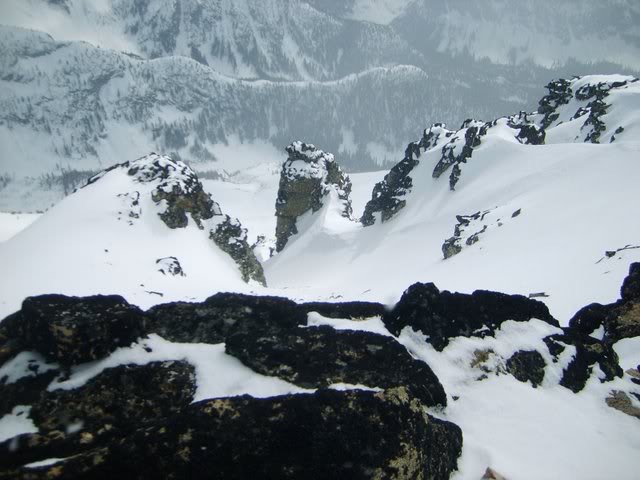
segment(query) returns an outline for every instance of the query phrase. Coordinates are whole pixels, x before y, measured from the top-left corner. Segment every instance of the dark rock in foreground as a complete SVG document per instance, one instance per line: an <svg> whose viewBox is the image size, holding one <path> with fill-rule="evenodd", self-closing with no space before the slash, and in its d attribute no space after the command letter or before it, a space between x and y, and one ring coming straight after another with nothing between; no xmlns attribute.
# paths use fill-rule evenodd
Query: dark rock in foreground
<svg viewBox="0 0 640 480"><path fill-rule="evenodd" d="M231 293L219 293L200 303L178 302L154 306L147 312L148 318L147 333L156 333L170 341L184 343L223 343L230 334L240 331L250 331L258 327L271 326L275 328L293 328L307 323L306 312L298 308L297 304L286 298L263 296L253 296Z"/></svg>
<svg viewBox="0 0 640 480"><path fill-rule="evenodd" d="M384 325L395 335L399 335L404 327L410 327L428 336L428 340L438 351L442 351L447 345L450 339L461 336L468 337L479 337L492 336L502 323L508 320L523 322L533 319L538 319L559 327L558 322L551 316L545 304L519 295L510 295L494 292L477 290L471 295L439 290L433 283L426 284L416 283L407 289L395 307L383 317Z"/></svg>
<svg viewBox="0 0 640 480"><path fill-rule="evenodd" d="M65 365L73 365L103 358L119 347L129 345L143 335L145 318L143 312L137 307L130 305L120 296L67 297L62 295L44 295L36 297L29 297L23 303L18 324L19 334L24 346L37 351Z"/></svg>
<svg viewBox="0 0 640 480"><path fill-rule="evenodd" d="M297 329L279 332L263 328L251 330L230 336L226 343L226 352L239 359L253 370L262 374L279 377L302 387L310 388L327 387L336 383L357 384L385 389L404 385L410 394L427 406L446 405L446 394L438 379L427 364L412 358L404 347L391 338L366 332L352 331L338 331L330 327L323 326Z"/></svg>
<svg viewBox="0 0 640 480"><path fill-rule="evenodd" d="M320 391L313 395L295 395L258 399L246 396L203 401L192 405L180 415L144 427L108 446L88 451L52 466L29 470L29 478L50 478L54 473L64 478L189 478L193 479L208 478L244 479L249 478L345 478L446 479L457 466L457 459L461 452L462 434L456 425L427 416L420 402L410 396L404 388L377 393L357 391L346 392ZM27 478L23 470L14 472L16 477Z"/></svg>
<svg viewBox="0 0 640 480"><path fill-rule="evenodd" d="M595 303L581 309L570 321L569 325L586 335L590 334L600 327L604 326L604 341L612 344L622 339L640 336L640 263L633 263L630 267L628 276L624 280L620 293L621 297L617 302L607 305L603 305Z"/></svg>

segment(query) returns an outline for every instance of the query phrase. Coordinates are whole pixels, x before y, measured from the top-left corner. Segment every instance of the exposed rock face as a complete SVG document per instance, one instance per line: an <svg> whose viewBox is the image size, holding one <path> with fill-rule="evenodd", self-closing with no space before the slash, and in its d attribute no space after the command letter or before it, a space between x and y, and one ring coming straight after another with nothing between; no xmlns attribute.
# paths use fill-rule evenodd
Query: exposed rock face
<svg viewBox="0 0 640 480"><path fill-rule="evenodd" d="M254 280L265 286L266 282L263 269L247 240L247 230L243 228L239 221L224 214L224 220L218 224L215 228L210 231L210 237L220 248L231 256L239 266L241 275L244 281Z"/></svg>
<svg viewBox="0 0 640 480"><path fill-rule="evenodd" d="M97 182L109 172L118 168L124 169L138 184L155 184L151 196L154 203L161 209L158 215L167 226L172 229L188 227L190 217L200 230L208 229L211 240L237 263L244 281L254 280L266 286L263 269L247 240L246 231L238 220L223 214L220 207L203 188L202 184L193 170L183 162L169 157L152 153L133 161L113 166L88 180L87 186ZM121 194L129 213L125 215L130 223L142 215L140 204L140 193L137 191Z"/></svg>
<svg viewBox="0 0 640 480"><path fill-rule="evenodd" d="M473 149L480 145L482 137L486 135L491 125L471 119L467 119L462 126L442 148L442 153L441 158L435 167L432 174L433 178L439 178L445 171L454 166L451 172L449 181L451 190L454 190L460 175L460 164L466 163L473 153Z"/></svg>
<svg viewBox="0 0 640 480"><path fill-rule="evenodd" d="M546 87L549 92L549 94L545 96L539 101L538 113L545 115L541 122L542 129L547 129L554 121L558 119L559 115L557 111L558 107L569 103L573 96L573 91L571 87L571 82L565 79L560 79L549 83Z"/></svg>
<svg viewBox="0 0 640 480"><path fill-rule="evenodd" d="M428 365L412 358L406 349L390 338L366 332L346 331L337 331L330 327L299 328L280 332L267 328L257 328L230 336L226 342L226 351L254 370L265 375L280 377L302 387L310 388L327 387L333 384L360 384L370 387L387 389L398 386L405 386L410 394L428 406L446 405L446 396L442 386Z"/></svg>
<svg viewBox="0 0 640 480"><path fill-rule="evenodd" d="M72 365L102 358L121 346L128 346L143 334L145 317L140 309L130 305L120 296L67 297L62 295L44 295L36 297L29 297L23 302L20 327L23 344L65 365Z"/></svg>
<svg viewBox="0 0 640 480"><path fill-rule="evenodd" d="M550 336L544 339L551 354L557 359L567 346L573 346L576 350L575 354L563 373L560 384L576 393L582 390L593 373L593 367L597 364L604 375L603 381L610 381L617 377L621 377L623 372L618 363L617 355L611 346L594 338L571 329L564 329L564 333Z"/></svg>
<svg viewBox="0 0 640 480"><path fill-rule="evenodd" d="M191 403L196 390L194 368L186 362L169 361L151 363L143 366L125 365L106 370L79 389L45 391L33 406L31 416L38 427L44 431L58 430L67 431L73 424L80 424L92 432L108 425L121 431L130 429L130 424L165 417L178 412Z"/></svg>
<svg viewBox="0 0 640 480"><path fill-rule="evenodd" d="M546 363L543 357L538 351L533 350L531 351L518 351L508 359L506 365L507 371L511 374L518 380L522 382L530 382L534 388L540 385L544 379Z"/></svg>
<svg viewBox="0 0 640 480"><path fill-rule="evenodd" d="M294 328L307 323L306 311L302 310L292 301L284 298L263 296L257 297L239 294L219 293L200 303L191 303L181 302L165 304L152 307L147 313L149 318L147 326L148 333L156 333L170 341L184 343L223 343L229 335L237 332L250 331L271 326L274 330Z"/></svg>
<svg viewBox="0 0 640 480"><path fill-rule="evenodd" d="M374 186L371 199L366 205L363 215L360 220L366 227L375 223L377 213L380 217L380 221L384 223L390 219L407 204L404 197L412 190L413 180L410 174L419 163L419 157L426 151L445 141L455 133L447 129L444 124L435 124L424 131L422 139L418 142L412 142L406 147L404 158L392 168L382 181Z"/></svg>
<svg viewBox="0 0 640 480"><path fill-rule="evenodd" d="M429 417L423 408L447 405L444 389L427 364L415 359L393 338L362 331L344 331L326 327L305 327L308 311L318 311L332 318L362 318L383 313L383 305L361 302L340 304L316 303L298 305L288 299L220 293L199 304L177 303L157 306L144 314L134 307L129 308L145 320L140 324L146 333L157 333L169 340L184 342L226 343L228 352L256 371L315 388L341 383L361 385L378 391L321 391L311 394L255 399L245 396L210 400L190 405L196 390L194 367L184 361L153 362L143 365L121 365L105 370L75 389L50 381L61 372L53 366L0 388L3 410L27 403L38 433L22 435L0 443L0 477L47 478L51 476L105 478L116 472L129 478L146 478L150 475L208 478L213 468L224 478L271 475L290 477L336 475L368 479L373 473L392 478L447 478L457 465L463 436L456 425ZM3 325L3 339L8 340L16 332L28 339L43 325L23 320L35 310L55 324L57 318L93 318L109 325L109 316L128 311L128 304L118 297L67 298L59 295L30 298L22 310ZM21 465L53 457L67 458L58 464L28 469ZM54 336L49 342L66 345L66 337ZM92 354L108 355L112 349L91 350Z"/></svg>
<svg viewBox="0 0 640 480"><path fill-rule="evenodd" d="M559 326L543 303L520 296L479 290L470 295L438 290L433 283L426 284L416 283L408 288L394 308L383 317L384 324L393 334L398 335L404 327L410 327L428 336L428 340L438 351L442 351L452 338L461 336L470 337L478 337L493 336L496 330L504 321L511 320L523 322L535 318L555 326Z"/></svg>
<svg viewBox="0 0 640 480"><path fill-rule="evenodd" d="M587 335L603 325L605 333L604 338L605 342L612 344L624 338L630 338L640 336L640 263L634 263L630 265L629 274L624 281L621 290L621 299L614 303L608 305L592 304L580 310L570 321L570 326Z"/></svg>
<svg viewBox="0 0 640 480"><path fill-rule="evenodd" d="M341 203L342 216L350 218L352 211L349 195L351 191L351 182L348 176L344 174L332 155L316 148L313 144L294 142L286 148L288 159L283 165L281 174L276 207L277 224L276 229L276 251L281 251L287 243L290 237L298 233L297 221L300 216L308 212L317 212L325 203L325 198L333 191Z"/></svg>
<svg viewBox="0 0 640 480"><path fill-rule="evenodd" d="M93 449L54 466L33 471L33 478L46 478L53 471L64 477L80 477L105 478L115 472L128 478L210 478L213 471L219 478L399 478L445 479L455 470L462 443L462 434L457 426L425 415L421 404L400 388L381 393L320 391L314 395L298 395L256 399L246 396L203 401L192 405L179 416L151 424L103 448Z"/></svg>

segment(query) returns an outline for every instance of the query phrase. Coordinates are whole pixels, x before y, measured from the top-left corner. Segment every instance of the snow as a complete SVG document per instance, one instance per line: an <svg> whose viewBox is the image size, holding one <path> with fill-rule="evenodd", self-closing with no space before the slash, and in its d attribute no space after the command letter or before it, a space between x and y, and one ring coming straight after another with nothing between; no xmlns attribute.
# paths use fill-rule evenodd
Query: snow
<svg viewBox="0 0 640 480"><path fill-rule="evenodd" d="M5 385L14 383L20 379L26 377L32 377L49 371L58 369L59 365L52 363L48 363L42 355L36 352L23 351L5 363L0 368L0 382Z"/></svg>
<svg viewBox="0 0 640 480"><path fill-rule="evenodd" d="M187 228L169 229L158 216L163 207L154 203L150 195L159 182L134 183L124 168L117 168L93 184L64 199L26 229L4 243L0 252L0 261L6 270L12 272L10 282L6 277L2 282L0 301L0 318L18 309L25 296L54 292L76 295L119 293L133 303L145 307L164 301L183 299L205 299L214 292L230 290L248 292L253 288L242 281L236 264L228 255L219 250L208 237L208 231L200 230L191 219ZM158 271L156 260L172 256L177 258L187 276L167 276ZM124 195L140 193L139 206L133 206L130 197ZM129 212L135 213L142 211L140 218L132 218Z"/></svg>
<svg viewBox="0 0 640 480"><path fill-rule="evenodd" d="M326 325L338 330L349 330L369 332L385 336L392 336L384 325L380 317L375 317L361 320L341 319L334 319L325 317L316 312L310 312L308 315L308 322L307 327L309 328Z"/></svg>
<svg viewBox="0 0 640 480"><path fill-rule="evenodd" d="M116 292L140 307L176 300L202 300L219 291L279 295L298 300L371 300L392 306L412 282L434 282L439 288L469 293L479 288L526 295L544 291L543 300L563 326L584 304L615 302L630 263L640 261L640 249L627 249L608 259L604 252L640 243L640 224L637 220L637 180L640 176L640 81L610 92L601 145L583 144L583 118L571 120L577 110L588 103L575 100L558 109L560 116L547 133L547 145L521 145L503 118L491 129L465 164L455 191L450 191L447 174L436 180L431 175L449 138L443 135L438 145L420 155L405 208L389 221L366 228L343 217L338 194L331 189L322 209L298 219L299 234L291 238L284 250L264 263L269 289L242 283L236 265L212 243L190 218L188 228L171 230L157 216L162 209L149 198L160 181L136 182L121 168L108 173L95 183L72 194L0 246L0 263L9 274L0 279L0 319L18 309L25 296L53 292L80 295ZM405 328L398 339L414 357L429 363L448 393L448 408L430 413L458 424L464 432L464 448L457 479L478 479L488 466L509 478L527 479L566 478L633 478L640 467L640 434L636 420L608 407L604 402L611 390L630 390L629 376L601 385L597 367L583 392L575 394L557 384L576 349L568 346L554 364L542 339L560 330L536 319L527 323L505 322L493 338L456 338L441 352L435 351L421 334ZM224 352L224 344L177 344L153 335L96 362L75 367L67 380L54 382L49 388L77 388L109 367L184 359L196 367L197 400L245 394L261 397L290 393L313 393L278 379L258 375ZM234 138L227 146L209 145L218 161L199 165L202 172L220 166L226 180L204 180L205 187L226 212L241 218L251 243L262 235L273 239L275 203L283 154L270 144L244 143ZM517 350L539 350L547 363L544 382L536 389L503 373L506 360ZM456 215L468 215L489 210L487 215L464 231L464 238L488 225L477 244L465 245L461 253L444 261L441 248L457 223ZM391 337L379 317L360 320L333 319L311 312L307 329L325 325L340 330L358 330ZM24 352L0 368L6 383L34 373L29 365L39 364L39 373L50 367L35 353ZM387 172L352 173L354 217L359 217L375 183ZM22 432L36 431L25 405L0 419L0 433L7 438ZM613 345L625 370L640 365L639 339L624 339ZM174 277L158 272L157 259L176 257L187 275ZM627 77L592 77L574 81L573 91L586 83L619 81ZM489 352L483 369L473 366L477 351ZM371 152L402 158L381 145L368 145ZM378 390L377 386L335 384L330 388ZM17 225L19 216L0 215L1 224ZM306 174L309 164L297 160L291 167ZM136 193L140 196L135 218L129 216ZM345 149L350 147L349 133L343 133Z"/></svg>
<svg viewBox="0 0 640 480"><path fill-rule="evenodd" d="M41 216L41 214L35 213L18 213L0 212L0 243L10 239L18 233L26 228Z"/></svg>
<svg viewBox="0 0 640 480"><path fill-rule="evenodd" d="M464 448L455 479L478 479L489 466L506 477L537 480L563 478L599 479L604 478L632 479L640 464L638 453L640 437L635 420L605 406L604 399L608 392L624 381L602 384L594 377L583 392L576 394L557 384L569 355L553 365L542 340L545 336L559 332L556 328L535 319L529 323L505 322L494 338L455 338L440 354L424 341L424 336L406 327L398 338L414 356L427 362L441 381L449 398L445 415L438 411L438 416L457 423L464 431ZM499 373L505 362L515 351L532 349L542 352L547 364L544 383L538 388L519 382L509 375ZM492 371L488 373L472 366L475 351L493 351L487 364ZM479 382L480 375L489 375Z"/></svg>
<svg viewBox="0 0 640 480"><path fill-rule="evenodd" d="M19 405L14 407L11 413L7 414L0 418L0 443L21 434L30 433L37 433L38 430L31 419L29 418L30 406Z"/></svg>
<svg viewBox="0 0 640 480"><path fill-rule="evenodd" d="M49 386L49 390L78 388L108 368L129 364L142 365L158 361L185 360L195 367L197 388L193 401L247 394L259 398L295 393L308 393L314 391L301 388L280 379L257 374L233 357L225 354L225 344L183 344L170 342L152 333L148 338L126 348L120 348L104 359L74 367L69 378L63 381L55 381Z"/></svg>

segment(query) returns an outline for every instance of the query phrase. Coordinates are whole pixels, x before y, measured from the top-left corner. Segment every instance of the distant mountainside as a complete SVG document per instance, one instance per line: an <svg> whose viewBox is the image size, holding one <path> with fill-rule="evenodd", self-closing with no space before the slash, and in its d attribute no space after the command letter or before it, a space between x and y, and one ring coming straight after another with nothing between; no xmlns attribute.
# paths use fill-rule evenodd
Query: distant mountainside
<svg viewBox="0 0 640 480"><path fill-rule="evenodd" d="M366 171L389 165L401 157L406 139L416 137L416 126L440 121L458 127L467 117L492 118L534 108L545 84L554 78L598 72L636 74L638 35L633 28L639 7L627 2L608 3L582 2L576 19L596 18L589 29L576 26L568 8L553 9L548 2L535 9L530 2L520 2L517 7L493 0L480 7L464 3L436 3L400 0L353 0L346 3L292 0L240 1L154 0L97 2L90 0L7 0L0 5L0 107L0 210L29 210L46 208L72 190L86 176L122 158L133 158L159 150L192 164L198 171L222 176L246 166L231 147L228 155L219 155L220 146L265 145L281 149L296 138L310 138L336 155L347 171ZM486 39L488 32L500 38L498 48ZM511 27L500 27L492 18L509 19Z"/></svg>
<svg viewBox="0 0 640 480"><path fill-rule="evenodd" d="M428 57L434 51L448 55L468 55L476 60L485 58L494 63L509 64L529 62L552 68L557 68L573 61L589 64L606 61L638 71L640 67L640 3L634 0L564 0L560 2L552 0L491 0L479 2L474 0L414 0L393 22L392 27L416 49Z"/></svg>

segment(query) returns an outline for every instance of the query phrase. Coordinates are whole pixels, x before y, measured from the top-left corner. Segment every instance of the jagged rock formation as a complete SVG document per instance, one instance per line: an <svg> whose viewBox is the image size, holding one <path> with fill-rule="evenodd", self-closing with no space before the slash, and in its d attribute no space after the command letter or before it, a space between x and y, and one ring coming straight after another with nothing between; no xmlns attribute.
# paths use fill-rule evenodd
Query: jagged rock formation
<svg viewBox="0 0 640 480"><path fill-rule="evenodd" d="M461 252L463 248L476 244L487 230L497 227L502 227L504 223L521 215L523 210L519 209L510 214L502 209L496 209L487 210L468 215L456 215L457 223L454 228L454 235L444 241L441 249L445 260Z"/></svg>
<svg viewBox="0 0 640 480"><path fill-rule="evenodd" d="M602 326L604 330L604 341L611 345L620 339L640 336L640 263L635 263L630 266L629 273L621 288L621 298L617 302L607 305L603 305L596 303L589 305L578 311L569 324L578 331L586 335L592 334L597 329Z"/></svg>
<svg viewBox="0 0 640 480"><path fill-rule="evenodd" d="M422 140L408 144L403 159L392 168L383 181L375 185L371 199L366 206L361 221L366 227L375 223L378 214L381 222L386 222L406 205L406 199L413 187L412 171L419 165L421 156L428 151L432 151L437 160L431 175L436 180L449 171L449 189L454 191L461 177L464 165L472 158L474 150L478 148L486 137L494 135L513 139L522 145L541 145L546 142L548 130L568 122L580 122L580 134L571 141L579 142L599 143L603 134L609 130L609 142L613 142L626 132L624 125L606 125L603 116L608 113L611 106L607 101L612 92L623 93L626 88L638 82L638 78L614 76L610 78L596 76L592 77L576 77L571 80L563 79L551 82L546 87L549 93L540 100L537 112L529 113L521 111L517 114L487 122L470 119L465 120L457 131L447 130L443 124L435 124L424 132ZM446 251L453 253L458 247L449 244ZM624 102L621 97L615 101L620 105Z"/></svg>
<svg viewBox="0 0 640 480"><path fill-rule="evenodd" d="M428 336L430 342L438 351L442 351L453 337L479 337L492 336L502 323L508 320L523 322L536 318L555 326L559 325L543 303L520 296L479 290L470 295L441 291L432 283L426 284L416 283L407 289L395 307L383 317L384 324L393 334L399 335L403 328L409 327Z"/></svg>
<svg viewBox="0 0 640 480"><path fill-rule="evenodd" d="M445 125L438 123L424 131L422 139L418 142L412 142L406 147L404 159L395 165L383 179L374 186L371 199L366 205L363 215L360 220L366 227L375 223L377 214L379 214L381 222L385 222L391 218L406 205L405 197L411 190L413 186L413 180L410 174L419 163L419 157L425 152L451 136L454 132L447 130Z"/></svg>
<svg viewBox="0 0 640 480"><path fill-rule="evenodd" d="M3 329L24 348L33 349L53 360L67 366L99 359L107 355L119 347L129 345L144 333L144 315L140 309L129 304L121 296L98 296L82 298L67 297L60 294L26 298L20 311L2 323Z"/></svg>
<svg viewBox="0 0 640 480"><path fill-rule="evenodd" d="M276 251L280 252L286 245L290 237L298 233L297 222L298 218L308 212L314 213L321 209L326 202L326 198L333 192L341 204L340 209L344 217L350 218L352 211L349 195L351 191L351 182L336 162L333 155L318 149L312 144L307 144L299 141L291 144L286 148L288 158L283 165L281 173L276 209L277 222L276 231Z"/></svg>
<svg viewBox="0 0 640 480"><path fill-rule="evenodd" d="M249 244L247 238L247 230L243 228L239 220L224 214L224 220L216 225L215 230L210 230L210 237L219 247L233 258L239 266L242 277L244 281L254 280L266 286L266 280L262 266L256 257L252 248Z"/></svg>
<svg viewBox="0 0 640 480"><path fill-rule="evenodd" d="M169 157L152 153L136 160L115 165L90 178L86 186L94 184L115 169L123 169L136 183L154 185L151 195L152 200L160 209L158 215L170 229L186 228L189 224L189 218L202 230L208 229L211 240L238 264L242 278L246 282L253 280L265 285L266 281L262 267L247 240L247 233L238 220L223 214L220 207L203 188L202 184L193 170L182 161L174 161ZM139 191L118 195L128 200L126 204L130 211L124 216L129 219L130 224L142 214Z"/></svg>

